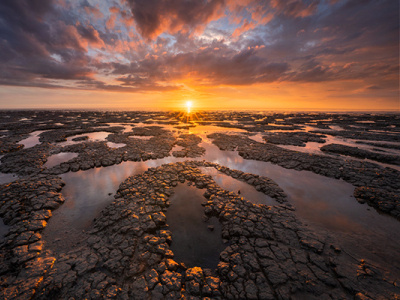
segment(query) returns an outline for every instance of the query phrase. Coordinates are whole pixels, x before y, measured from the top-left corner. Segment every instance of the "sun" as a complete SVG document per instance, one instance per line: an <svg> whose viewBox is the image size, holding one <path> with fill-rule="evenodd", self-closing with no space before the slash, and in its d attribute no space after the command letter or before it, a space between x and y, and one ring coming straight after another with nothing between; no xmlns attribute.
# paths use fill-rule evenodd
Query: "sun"
<svg viewBox="0 0 400 300"><path fill-rule="evenodd" d="M188 113L192 112L191 111L192 105L193 104L192 101L186 101L187 114Z"/></svg>

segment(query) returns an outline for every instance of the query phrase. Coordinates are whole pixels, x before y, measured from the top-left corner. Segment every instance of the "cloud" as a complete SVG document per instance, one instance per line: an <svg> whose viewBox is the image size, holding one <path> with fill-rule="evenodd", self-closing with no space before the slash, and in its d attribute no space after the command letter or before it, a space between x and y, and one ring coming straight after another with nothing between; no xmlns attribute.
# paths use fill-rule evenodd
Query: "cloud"
<svg viewBox="0 0 400 300"><path fill-rule="evenodd" d="M262 58L257 55L257 49L252 48L237 52L231 50L223 47L218 48L211 47L188 53L184 53L173 55L168 55L163 57L149 56L142 60L129 65L113 64L113 73L123 75L117 79L127 85L137 87L142 85L148 87L152 85L158 87L160 83L179 82L190 79L196 85L247 85L256 83L277 81L289 70L289 66L285 63L278 63L270 62Z"/></svg>
<svg viewBox="0 0 400 300"><path fill-rule="evenodd" d="M372 90L381 90L382 88L382 87L375 85L371 85L373 86L368 86L367 89Z"/></svg>
<svg viewBox="0 0 400 300"><path fill-rule="evenodd" d="M127 0L130 6L136 24L142 36L148 39L152 39L164 32L172 33L183 32L189 32L201 30L211 21L217 19L223 15L224 9L224 0L211 0L207 1L189 0Z"/></svg>
<svg viewBox="0 0 400 300"><path fill-rule="evenodd" d="M87 42L87 44L88 44L95 47L103 47L105 46L104 42L100 37L99 33L93 26L89 24L86 26L83 25L78 22L76 26L76 28L80 36L80 38Z"/></svg>
<svg viewBox="0 0 400 300"><path fill-rule="evenodd" d="M270 3L271 7L275 9L277 13L292 17L299 17L304 18L312 15L316 12L318 5L321 2L318 0L313 0L309 1L305 0L271 0Z"/></svg>
<svg viewBox="0 0 400 300"><path fill-rule="evenodd" d="M246 19L245 19L241 27L237 27L234 32L233 31L232 37L237 37L241 35L242 33L246 32L251 29L255 27L256 27L256 23L249 21Z"/></svg>
<svg viewBox="0 0 400 300"><path fill-rule="evenodd" d="M176 89L217 86L241 86L263 83L287 81L295 85L307 82L318 84L330 81L357 81L365 87L379 87L383 90L398 87L399 15L399 5L397 1L385 0L381 1L255 0L118 0L91 5L88 1L23 0L13 1L0 1L0 84L51 87L131 91L164 91ZM369 92L375 88L366 88Z"/></svg>
<svg viewBox="0 0 400 300"><path fill-rule="evenodd" d="M101 19L105 16L104 15L100 10L98 7L91 6L89 3L85 3L85 5L83 5L85 12L88 15L92 14L95 18L100 19Z"/></svg>
<svg viewBox="0 0 400 300"><path fill-rule="evenodd" d="M289 81L315 82L321 82L331 80L333 79L334 75L330 68L312 59L302 64L297 70L289 74L285 79Z"/></svg>
<svg viewBox="0 0 400 300"><path fill-rule="evenodd" d="M47 86L51 84L50 80L83 80L92 78L93 72L89 66L91 59L87 54L87 46L100 47L104 45L97 30L91 25L85 25L75 20L68 20L50 0L42 1L0 1L0 63L0 76L2 84L9 84L35 86Z"/></svg>

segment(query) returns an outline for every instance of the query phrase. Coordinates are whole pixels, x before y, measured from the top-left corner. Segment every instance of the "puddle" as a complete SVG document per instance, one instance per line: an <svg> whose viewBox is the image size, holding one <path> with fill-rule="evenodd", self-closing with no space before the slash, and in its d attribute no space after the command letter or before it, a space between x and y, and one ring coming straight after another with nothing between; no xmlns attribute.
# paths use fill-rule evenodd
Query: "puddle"
<svg viewBox="0 0 400 300"><path fill-rule="evenodd" d="M198 189L193 186L188 186L185 184L178 184L169 200L171 204L166 212L167 222L172 233L172 242L170 247L174 254L175 261L183 262L189 267L199 266L199 267L215 269L219 262L219 254L228 246L222 242L221 233L221 226L219 222L215 217L206 222L203 220L204 212L204 207L200 204L207 200L203 195L205 190ZM213 231L208 229L208 225L215 226Z"/></svg>
<svg viewBox="0 0 400 300"><path fill-rule="evenodd" d="M171 150L170 152L173 153L175 151L180 151L186 148L183 147L178 145L175 145Z"/></svg>
<svg viewBox="0 0 400 300"><path fill-rule="evenodd" d="M304 220L318 224L324 227L332 229L331 225L335 223L335 216L332 220L333 212L339 213L350 222L354 221L355 216L350 214L346 206L347 202L338 201L337 198L350 200L348 202L354 203L359 206L357 202L354 198L350 199L354 190L353 186L343 181L321 176L308 171L298 171L281 167L268 162L249 160L245 160L234 151L221 151L214 145L207 145L203 144L207 150L204 158L210 162L214 162L229 168L268 177L273 180L288 194L290 203L296 206L297 212ZM311 214L309 211L310 207L304 205L307 203L322 203L319 207L325 207L325 212L321 211L316 212L314 209Z"/></svg>
<svg viewBox="0 0 400 300"><path fill-rule="evenodd" d="M60 175L65 183L62 193L66 201L57 211L67 215L71 222L75 224L74 227L79 227L84 228L106 204L110 203L113 199L113 195L116 191L120 183L130 176L144 171L148 168L140 163L132 162L124 162L119 165L115 165L107 167L96 168L84 171L70 172ZM54 216L51 220L55 219Z"/></svg>
<svg viewBox="0 0 400 300"><path fill-rule="evenodd" d="M114 127L116 126L123 127L122 133L124 133L132 131L132 128L136 127L133 125L122 123L108 123L106 124L110 126L110 127Z"/></svg>
<svg viewBox="0 0 400 300"><path fill-rule="evenodd" d="M290 150L300 152L315 154L325 156L327 156L327 153L320 150L320 147L324 146L325 144L314 142L307 142L305 147L290 145L280 145L282 144L276 145L276 146Z"/></svg>
<svg viewBox="0 0 400 300"><path fill-rule="evenodd" d="M247 137L257 142L261 143L265 143L265 139L264 141L263 136L261 133L258 133L254 135L250 135Z"/></svg>
<svg viewBox="0 0 400 300"><path fill-rule="evenodd" d="M52 155L47 158L47 162L44 165L44 167L49 168L51 168L64 162L66 162L78 156L78 153L64 152L63 152L56 154Z"/></svg>
<svg viewBox="0 0 400 300"><path fill-rule="evenodd" d="M375 124L375 121L370 121L366 120L364 121L355 121L355 123L370 124Z"/></svg>
<svg viewBox="0 0 400 300"><path fill-rule="evenodd" d="M142 173L151 167L157 167L163 164L172 162L183 161L182 158L167 158L141 162L126 162L116 165L91 169L84 171L70 172L60 175L65 183L62 193L66 201L63 205L54 212L44 232L44 237L48 246L52 249L60 252L64 252L71 248L74 243L83 238L81 232L90 226L94 218L99 215L102 209L114 200L114 195L121 183L130 176Z"/></svg>
<svg viewBox="0 0 400 300"><path fill-rule="evenodd" d="M244 182L222 173L218 172L215 168L211 167L202 167L201 170L204 174L211 175L214 181L222 188L229 191L237 193L238 195L255 204L277 205L280 204L272 198L268 196L263 193L256 190L255 187Z"/></svg>
<svg viewBox="0 0 400 300"><path fill-rule="evenodd" d="M103 131L98 131L100 132L94 132L86 133L70 136L67 139L67 141L57 143L58 145L63 146L76 144L88 141L106 141L106 138L112 133ZM85 137L86 135L88 138L88 139L81 141L73 141L73 139Z"/></svg>
<svg viewBox="0 0 400 300"><path fill-rule="evenodd" d="M46 131L35 131L29 134L31 135L27 138L22 140L17 144L22 144L26 150L27 147L28 148L30 148L36 145L40 144L39 137L40 139L39 135Z"/></svg>
<svg viewBox="0 0 400 300"><path fill-rule="evenodd" d="M336 125L329 125L330 129L334 131L343 131L344 129L343 127Z"/></svg>
<svg viewBox="0 0 400 300"><path fill-rule="evenodd" d="M132 138L144 140L150 140L150 139L154 137L152 136L141 136L136 135L132 136L129 136L129 138Z"/></svg>
<svg viewBox="0 0 400 300"><path fill-rule="evenodd" d="M194 127L189 127L187 130L189 134L194 134L201 135L214 133L219 132L223 132L228 134L231 133L247 133L247 131L243 129L236 128L224 127L212 125L198 125Z"/></svg>
<svg viewBox="0 0 400 300"><path fill-rule="evenodd" d="M127 145L123 143L119 143L107 142L108 147L113 148L120 148L125 146Z"/></svg>
<svg viewBox="0 0 400 300"><path fill-rule="evenodd" d="M307 221L311 221L332 229L329 224L334 224L335 220L330 220L328 217L339 213L350 222L357 222L357 218L351 211L357 212L360 205L352 196L354 189L352 185L343 181L326 177L307 171L299 171L291 169L286 169L268 162L249 160L245 160L235 151L221 151L214 145L209 145L203 144L207 150L204 158L209 161L214 162L229 168L268 177L276 182L288 195L290 200L296 207L297 212ZM312 203L325 203L319 207L325 207L325 214L321 211L308 214L309 208L305 206L306 201ZM349 204L356 204L352 205L353 209L349 210Z"/></svg>
<svg viewBox="0 0 400 300"><path fill-rule="evenodd" d="M10 173L0 173L0 184L6 184L14 181L18 179L18 176L16 174Z"/></svg>

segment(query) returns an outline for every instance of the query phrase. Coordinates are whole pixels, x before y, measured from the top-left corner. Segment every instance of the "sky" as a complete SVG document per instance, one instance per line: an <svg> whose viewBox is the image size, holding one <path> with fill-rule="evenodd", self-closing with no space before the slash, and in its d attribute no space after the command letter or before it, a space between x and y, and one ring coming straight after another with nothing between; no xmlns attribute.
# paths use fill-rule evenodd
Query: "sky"
<svg viewBox="0 0 400 300"><path fill-rule="evenodd" d="M191 0L115 0L107 1L85 0L0 0L0 109L27 108L112 109L130 109L167 110L182 108L187 101L192 101L194 109L283 110L400 110L399 95L399 1L393 0Z"/></svg>

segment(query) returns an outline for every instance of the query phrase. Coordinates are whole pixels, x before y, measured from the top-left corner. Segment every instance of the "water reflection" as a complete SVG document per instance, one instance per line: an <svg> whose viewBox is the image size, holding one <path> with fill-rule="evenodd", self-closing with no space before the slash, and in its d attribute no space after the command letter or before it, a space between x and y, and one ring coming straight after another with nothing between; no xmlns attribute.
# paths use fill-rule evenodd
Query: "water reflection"
<svg viewBox="0 0 400 300"><path fill-rule="evenodd" d="M119 165L115 165L107 167L90 169L86 171L70 172L60 175L65 183L62 193L66 200L64 204L57 212L63 215L63 219L68 222L72 226L78 228L85 228L105 206L113 200L113 196L117 189L120 183L130 176L136 174L141 173L148 169L144 163L130 162L124 162ZM54 216L51 220L57 220Z"/></svg>
<svg viewBox="0 0 400 300"><path fill-rule="evenodd" d="M215 182L222 188L229 191L234 192L245 198L247 200L255 204L277 205L280 204L270 197L261 192L257 191L254 186L250 185L245 182L239 180L225 174L218 172L215 168L211 167L204 168L200 168L204 174L211 175Z"/></svg>
<svg viewBox="0 0 400 300"><path fill-rule="evenodd" d="M226 127L222 127L213 125L198 125L194 127L190 127L187 129L189 134L196 134L202 136L213 133L218 132L223 132L228 134L231 133L246 133L247 131L243 129Z"/></svg>
<svg viewBox="0 0 400 300"><path fill-rule="evenodd" d="M321 148L324 144L319 143L315 142L307 142L305 147L290 145L276 145L279 147L294 151L308 153L320 155L325 156L329 155L327 153L320 150L320 146Z"/></svg>
<svg viewBox="0 0 400 300"><path fill-rule="evenodd" d="M82 141L75 141L72 139L82 138L87 136L89 138L85 141L106 141L106 138L111 134L110 132L100 131L98 132L94 132L86 133L70 136L68 137L66 141L57 143L58 145L63 146L75 144L80 143L82 143Z"/></svg>
<svg viewBox="0 0 400 300"><path fill-rule="evenodd" d="M142 140L148 140L154 137L152 136L141 136L136 135L132 136L129 136L129 138L141 139Z"/></svg>
<svg viewBox="0 0 400 300"><path fill-rule="evenodd" d="M265 143L265 139L264 141L263 136L261 133L258 133L254 135L250 135L247 137L257 142L261 143Z"/></svg>
<svg viewBox="0 0 400 300"><path fill-rule="evenodd" d="M173 147L170 152L172 153L176 151L181 151L185 148L184 147L177 145L173 146Z"/></svg>
<svg viewBox="0 0 400 300"><path fill-rule="evenodd" d="M344 129L344 128L338 125L329 125L330 129L336 131L343 131Z"/></svg>
<svg viewBox="0 0 400 300"><path fill-rule="evenodd" d="M400 246L400 223L391 217L378 214L375 210L359 203L352 197L354 187L343 181L325 177L306 171L289 170L267 162L245 160L235 151L222 151L209 140L206 136L208 132L200 130L198 134L203 140L200 145L206 149L206 153L201 157L196 159L210 161L230 168L271 178L287 193L289 202L296 207L296 216L317 232L327 232L326 237L331 242L343 246L355 257L370 259L376 264L392 266L394 262L399 262L398 253ZM181 158L167 157L167 158L142 162L124 162L118 165L62 175L66 185L62 191L67 200L65 204L53 214L46 231L47 236L58 237L60 231L72 231L63 235L63 239L75 239L71 227L79 231L86 227L100 211L104 207L113 200L112 195L118 188L119 184L129 176L143 172L148 168L160 166L161 164L186 160ZM232 128L218 128L220 132L229 132ZM221 185L227 184L222 180ZM170 225L170 216L167 221ZM161 127L173 127L169 125Z"/></svg>
<svg viewBox="0 0 400 300"><path fill-rule="evenodd" d="M79 238L81 232L90 225L95 217L98 216L102 209L114 200L114 195L121 183L130 176L139 174L145 172L148 168L157 167L163 164L173 162L183 161L183 158L177 158L169 157L169 158L153 160L144 162L123 162L118 165L96 168L84 171L70 172L61 175L65 185L61 191L66 201L61 207L54 212L44 232L44 237L50 248L54 248L58 251L67 251ZM63 233L61 237L60 232Z"/></svg>
<svg viewBox="0 0 400 300"><path fill-rule="evenodd" d="M108 147L113 148L120 148L125 146L127 145L123 143L119 143L107 142Z"/></svg>
<svg viewBox="0 0 400 300"><path fill-rule="evenodd" d="M6 184L14 181L18 179L18 176L16 174L10 173L0 173L0 184Z"/></svg>
<svg viewBox="0 0 400 300"><path fill-rule="evenodd" d="M30 148L36 145L40 144L39 137L40 139L39 135L46 131L35 131L33 132L29 134L31 135L27 138L22 140L17 144L21 144L25 147L23 148Z"/></svg>
<svg viewBox="0 0 400 300"><path fill-rule="evenodd" d="M215 269L219 262L219 254L225 249L226 245L222 243L221 232L221 226L219 222L216 218L212 218L206 223L203 218L204 214L204 209L200 204L207 200L203 195L204 191L185 184L178 184L174 191L174 195L170 197L171 204L166 213L167 218L167 222L172 233L172 238L171 249L174 253L174 259L180 262L184 262L187 266L192 267L197 266ZM211 231L208 226L213 226Z"/></svg>
<svg viewBox="0 0 400 300"><path fill-rule="evenodd" d="M299 171L286 169L268 162L245 160L235 151L221 151L215 146L207 145L205 157L210 161L215 162L230 168L271 178L287 193L290 203L296 207L296 216L317 232L326 231L332 242L334 241L343 246L356 257L369 259L388 268L394 261L398 262L398 249L400 249L400 225L398 221L391 217L379 214L375 209L359 204L352 196L354 189L352 185L341 180L324 177L308 171Z"/></svg>
<svg viewBox="0 0 400 300"><path fill-rule="evenodd" d="M132 128L136 126L133 125L124 123L107 123L107 125L115 127L115 126L122 127L123 127L122 133L124 133L132 131Z"/></svg>
<svg viewBox="0 0 400 300"><path fill-rule="evenodd" d="M66 162L78 156L78 153L64 152L63 152L56 154L52 155L47 158L47 162L44 165L45 168L51 168L64 162Z"/></svg>

